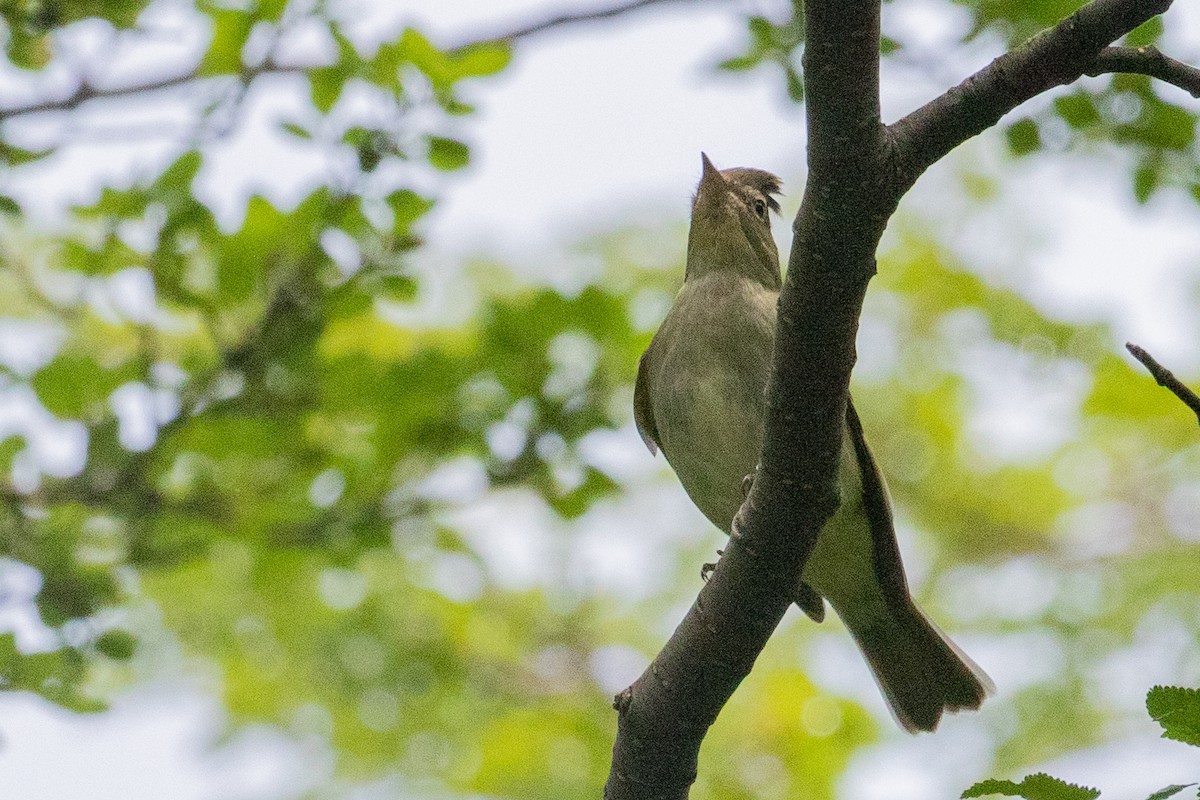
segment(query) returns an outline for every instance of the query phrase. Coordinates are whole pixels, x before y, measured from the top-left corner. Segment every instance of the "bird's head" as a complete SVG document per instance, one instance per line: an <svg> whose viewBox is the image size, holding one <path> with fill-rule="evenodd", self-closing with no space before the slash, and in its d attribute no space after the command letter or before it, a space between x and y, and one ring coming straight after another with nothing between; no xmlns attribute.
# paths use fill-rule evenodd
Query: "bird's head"
<svg viewBox="0 0 1200 800"><path fill-rule="evenodd" d="M731 270L777 290L781 284L778 251L770 230L769 214L780 209L774 195L780 192L780 178L763 170L748 168L716 169L706 155L702 154L702 175L693 201L688 243L686 280L717 270Z"/></svg>

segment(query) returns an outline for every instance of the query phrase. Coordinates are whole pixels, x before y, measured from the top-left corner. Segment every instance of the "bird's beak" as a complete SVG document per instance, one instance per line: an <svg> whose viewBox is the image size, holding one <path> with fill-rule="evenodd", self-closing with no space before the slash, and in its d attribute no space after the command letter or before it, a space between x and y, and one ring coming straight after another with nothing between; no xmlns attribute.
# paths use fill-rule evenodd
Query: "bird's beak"
<svg viewBox="0 0 1200 800"><path fill-rule="evenodd" d="M722 197L728 185L726 180L708 158L706 154L702 153L702 175L695 194L693 204L693 215L699 212L702 207L708 207Z"/></svg>
<svg viewBox="0 0 1200 800"><path fill-rule="evenodd" d="M713 164L704 152L701 153L702 163L702 174L698 190L698 194L704 194L707 187L715 187L726 184L718 169Z"/></svg>

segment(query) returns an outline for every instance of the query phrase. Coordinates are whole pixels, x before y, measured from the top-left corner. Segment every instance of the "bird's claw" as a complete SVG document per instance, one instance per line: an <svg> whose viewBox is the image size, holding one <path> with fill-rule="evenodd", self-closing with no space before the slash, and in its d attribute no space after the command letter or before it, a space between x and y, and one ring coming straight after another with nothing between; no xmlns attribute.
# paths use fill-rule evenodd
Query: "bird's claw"
<svg viewBox="0 0 1200 800"><path fill-rule="evenodd" d="M702 581L707 582L711 574L716 569L716 562L702 564L701 575ZM723 555L724 551L719 549L716 554L719 556Z"/></svg>

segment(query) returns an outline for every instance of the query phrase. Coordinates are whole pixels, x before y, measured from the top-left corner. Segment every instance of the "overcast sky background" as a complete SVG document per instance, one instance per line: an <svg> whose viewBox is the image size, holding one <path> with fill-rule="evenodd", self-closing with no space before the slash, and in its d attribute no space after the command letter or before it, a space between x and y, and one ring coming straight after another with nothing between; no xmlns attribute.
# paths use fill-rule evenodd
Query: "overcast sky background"
<svg viewBox="0 0 1200 800"><path fill-rule="evenodd" d="M428 179L444 198L431 217L419 266L434 275L471 254L499 253L529 274L553 277L563 262L564 242L621 224L685 217L703 149L720 166L757 166L776 172L785 179L786 208L795 209L803 183L803 113L784 99L779 76L766 72L731 77L713 71L711 64L736 52L744 33L719 3L670 5L619 21L563 30L523 42L509 71L474 88L481 112L462 121L461 137L475 145L473 164L466 173ZM1004 163L999 132L993 131L930 171L902 207L902 214L931 221L972 267L1031 294L1043 308L1072 319L1110 319L1121 337L1139 342L1184 374L1195 374L1200 361L1195 289L1181 280L1200 258L1200 214L1183 198L1161 197L1144 209L1133 205L1121 165L1092 158ZM0 781L4 796L31 800L256 799L292 797L329 769L322 753L299 750L268 730L251 730L214 755L205 748L222 721L220 704L200 688L170 684L139 688L102 715L77 718L33 697L0 694ZM265 83L250 100L250 120L209 156L199 185L225 225L236 227L248 192L262 192L283 205L302 196L327 168L299 143L279 141L270 120L304 118L303 82L283 79ZM38 225L61 225L65 206L93 199L102 180L125 184L177 155L178 144L164 137L129 141L110 138L73 147L44 165L1 179L0 187L25 200ZM352 32L364 41L392 34L412 20L435 40L453 44L584 3L540 0L406 0L389 3L355 0L344 5ZM939 61L938 44L952 39L966 22L939 2L910 0L886 5L888 32L912 45L918 57L938 63L937 75L897 68L884 77L884 119L894 120L997 55L996 43L982 42L958 64ZM971 737L964 736L954 754L936 737L907 738L865 755L845 779L844 796L855 800L951 797L964 788L946 758L971 763ZM1158 739L1152 731L1115 759L1110 747L1050 765L1063 778L1099 783L1116 796L1195 779L1200 767L1192 749ZM83 63L104 63L111 78L188 63L208 39L178 3L157 5L149 20L167 32L160 47L119 59L103 26L83 26L62 44ZM181 124L184 105L160 95L154 101L81 117L97 130L133 119L150 126ZM1194 62L1200 51L1200 8L1180 2L1169 14L1174 54ZM959 179L966 171L1002 177L998 202L971 210ZM29 81L0 73L0 105L21 101ZM55 134L60 119L21 122L30 143ZM295 44L298 57L321 51L319 40ZM787 252L788 225L776 224L782 252ZM769 12L776 2L750 3Z"/></svg>

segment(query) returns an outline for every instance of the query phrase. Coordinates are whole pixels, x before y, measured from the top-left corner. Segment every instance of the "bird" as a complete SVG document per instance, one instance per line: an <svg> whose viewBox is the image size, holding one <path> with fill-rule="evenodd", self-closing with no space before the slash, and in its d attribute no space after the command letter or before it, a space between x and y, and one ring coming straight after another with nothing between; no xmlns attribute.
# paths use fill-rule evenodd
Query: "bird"
<svg viewBox="0 0 1200 800"><path fill-rule="evenodd" d="M780 178L764 170L743 167L718 170L702 152L702 175L692 202L684 281L662 323L639 362L634 395L635 427L653 456L660 449L697 508L727 535L745 496L744 482L754 474L762 446L767 387L773 356L777 303L782 284L778 252L770 228L770 213L779 211ZM848 401L838 473L841 504L822 529L797 582L795 602L813 621L822 622L827 600L855 640L898 724L909 733L935 730L944 713L978 708L995 687L988 676L917 607L911 596L897 544L888 494L852 402Z"/></svg>

